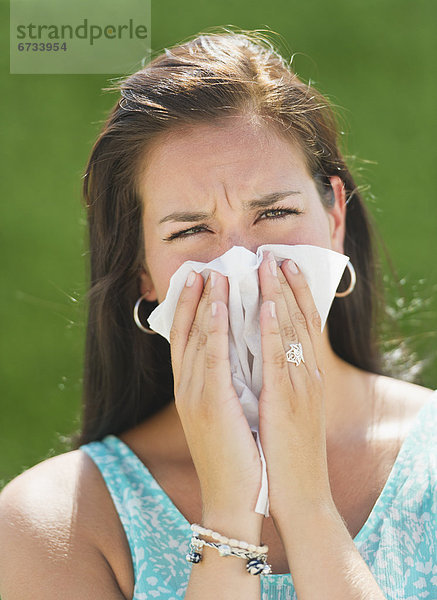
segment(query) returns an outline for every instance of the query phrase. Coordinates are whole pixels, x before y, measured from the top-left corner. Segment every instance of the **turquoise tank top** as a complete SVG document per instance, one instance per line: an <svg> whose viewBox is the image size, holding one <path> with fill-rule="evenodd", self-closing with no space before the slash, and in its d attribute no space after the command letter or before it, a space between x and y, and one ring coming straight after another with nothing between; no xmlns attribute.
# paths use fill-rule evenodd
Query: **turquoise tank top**
<svg viewBox="0 0 437 600"><path fill-rule="evenodd" d="M437 389L430 399L419 411L402 445L385 485L366 522L354 539L354 543L388 600L437 600ZM102 475L124 528L131 551L135 581L133 600L179 600L183 598L187 587L191 569L197 567L185 560L191 534L190 523L186 520L138 457L120 438L108 434L104 439L80 446L95 462ZM297 600L290 574L261 575L261 600Z"/></svg>

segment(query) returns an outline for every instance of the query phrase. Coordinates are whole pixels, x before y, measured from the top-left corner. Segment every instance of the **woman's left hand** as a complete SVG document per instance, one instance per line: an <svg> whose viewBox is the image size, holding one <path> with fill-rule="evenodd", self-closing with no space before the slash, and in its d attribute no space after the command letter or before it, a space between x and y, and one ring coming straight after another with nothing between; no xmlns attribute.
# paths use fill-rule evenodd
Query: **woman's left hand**
<svg viewBox="0 0 437 600"><path fill-rule="evenodd" d="M260 286L263 302L260 313L261 340L263 360L263 385L259 399L259 427L260 439L266 460L269 490L269 509L273 519L279 514L314 505L319 506L333 502L330 488L327 463L321 321L310 290L301 271L294 273L288 267L289 260L284 260L280 267L273 258L277 274L272 274L268 258L265 254L259 269ZM286 353L294 343L301 343L303 360L299 365L287 361ZM270 301L275 302L276 316L272 317L270 310L272 305Z"/></svg>

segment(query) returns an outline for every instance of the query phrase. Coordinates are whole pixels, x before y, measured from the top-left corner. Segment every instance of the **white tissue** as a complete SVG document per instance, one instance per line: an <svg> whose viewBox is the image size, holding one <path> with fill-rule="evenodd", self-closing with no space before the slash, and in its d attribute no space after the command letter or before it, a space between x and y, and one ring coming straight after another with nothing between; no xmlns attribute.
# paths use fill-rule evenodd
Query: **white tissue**
<svg viewBox="0 0 437 600"><path fill-rule="evenodd" d="M256 433L256 440L262 464L262 481L255 512L269 516L268 486L265 460L259 437L258 399L262 386L262 358L259 313L262 302L259 284L258 269L263 259L263 250L271 251L280 265L284 259L290 258L294 260L307 281L322 322L321 331L323 331L334 297L349 257L326 248L310 245L292 245L266 244L258 247L256 254L241 246L234 246L221 256L207 263L188 260L182 264L171 278L166 297L147 318L150 327L169 341L170 332L179 296L185 284L188 273L192 270L202 274L205 282L211 270L217 271L228 277L229 287L228 309L229 315L229 352L232 380L251 430Z"/></svg>

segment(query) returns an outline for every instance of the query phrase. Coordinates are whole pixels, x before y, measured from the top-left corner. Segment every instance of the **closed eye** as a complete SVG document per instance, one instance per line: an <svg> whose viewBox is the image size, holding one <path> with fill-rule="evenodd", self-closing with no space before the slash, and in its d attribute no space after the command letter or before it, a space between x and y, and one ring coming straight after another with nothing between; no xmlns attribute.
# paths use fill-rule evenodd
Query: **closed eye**
<svg viewBox="0 0 437 600"><path fill-rule="evenodd" d="M302 214L303 211L296 209L291 209L283 207L279 207L275 209L269 209L262 212L259 216L260 218L270 213L273 213L277 216L271 217L267 217L267 219L281 219L293 214L296 215ZM180 239L186 237L190 237L197 233L201 233L207 231L207 225L196 225L196 226L172 234L163 240L167 241L171 241L175 239Z"/></svg>

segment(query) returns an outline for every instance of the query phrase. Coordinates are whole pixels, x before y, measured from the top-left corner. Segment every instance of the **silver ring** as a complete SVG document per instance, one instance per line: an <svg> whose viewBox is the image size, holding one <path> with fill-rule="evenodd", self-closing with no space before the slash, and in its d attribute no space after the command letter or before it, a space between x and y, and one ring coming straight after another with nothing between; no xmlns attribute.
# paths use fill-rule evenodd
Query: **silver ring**
<svg viewBox="0 0 437 600"><path fill-rule="evenodd" d="M305 362L303 355L301 343L292 343L294 344L289 344L290 348L286 354L286 358L288 362L292 362L298 367L301 362Z"/></svg>

